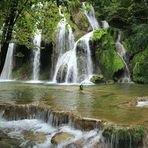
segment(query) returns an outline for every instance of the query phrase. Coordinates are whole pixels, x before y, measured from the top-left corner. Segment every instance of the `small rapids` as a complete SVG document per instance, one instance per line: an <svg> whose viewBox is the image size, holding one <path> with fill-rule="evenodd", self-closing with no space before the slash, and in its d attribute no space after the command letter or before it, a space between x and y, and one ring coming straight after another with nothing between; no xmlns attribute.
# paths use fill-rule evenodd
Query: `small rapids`
<svg viewBox="0 0 148 148"><path fill-rule="evenodd" d="M6 144L13 147L26 147L43 148L52 147L55 145L51 143L52 136L53 137L56 133L65 132L73 135L73 138L69 140L66 140L55 146L60 148L64 147L68 147L66 148L76 145L82 146L85 148L93 147L100 139L101 137L101 132L95 129L88 132L74 129L68 125L63 125L60 127L54 127L48 123L43 122L42 120L34 119L13 120L9 121L2 118L2 116L4 112L0 111L0 137L1 139L0 144ZM13 145L12 143L13 140ZM3 143L6 142L8 143Z"/></svg>

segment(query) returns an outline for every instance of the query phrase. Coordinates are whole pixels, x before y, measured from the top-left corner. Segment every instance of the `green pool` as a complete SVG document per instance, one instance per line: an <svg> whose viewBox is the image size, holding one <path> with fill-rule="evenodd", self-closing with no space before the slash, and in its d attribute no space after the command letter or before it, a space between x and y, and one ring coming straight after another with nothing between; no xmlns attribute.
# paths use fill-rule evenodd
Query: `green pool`
<svg viewBox="0 0 148 148"><path fill-rule="evenodd" d="M56 110L70 111L83 117L102 119L119 124L129 125L134 124L145 125L143 126L148 127L148 106L142 107L136 107L136 103L137 97L144 97L148 96L148 85L132 84L118 84L104 85L84 86L84 90L80 91L78 86L73 86L53 85L45 83L39 84L31 84L20 82L0 82L0 104L29 104L29 103L50 105L52 107Z"/></svg>

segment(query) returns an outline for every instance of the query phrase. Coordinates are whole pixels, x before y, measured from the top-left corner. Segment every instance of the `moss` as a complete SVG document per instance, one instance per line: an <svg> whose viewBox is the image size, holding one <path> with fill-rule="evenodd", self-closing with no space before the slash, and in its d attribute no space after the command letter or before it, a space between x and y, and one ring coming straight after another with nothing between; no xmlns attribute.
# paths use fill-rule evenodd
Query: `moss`
<svg viewBox="0 0 148 148"><path fill-rule="evenodd" d="M113 49L109 49L111 50L101 50L97 53L98 57L97 55L99 61L98 62L100 66L100 68L102 72L102 73L106 78L107 79L113 79L113 77L114 73L118 71L119 70L123 69L125 65L124 64L123 62L118 55Z"/></svg>
<svg viewBox="0 0 148 148"><path fill-rule="evenodd" d="M106 29L99 33L98 32L97 30L97 34L99 43L95 53L96 55L96 61L99 66L104 77L108 80L112 80L114 76L114 74L120 70L124 69L125 66L122 60L116 52L115 49L115 45L114 36L113 38L111 34L113 34L111 29Z"/></svg>
<svg viewBox="0 0 148 148"><path fill-rule="evenodd" d="M132 67L133 81L140 83L148 83L148 67L147 69L148 65L148 50L146 50L142 52L134 56L134 57L131 63Z"/></svg>
<svg viewBox="0 0 148 148"><path fill-rule="evenodd" d="M75 39L77 40L87 32L89 27L89 23L86 17L83 12L79 12L81 11L78 12L73 14L72 16L73 22L72 21L68 21L68 22L72 27L74 30Z"/></svg>
<svg viewBox="0 0 148 148"><path fill-rule="evenodd" d="M48 69L44 70L46 69L40 71L40 80L49 80L49 74L50 74Z"/></svg>
<svg viewBox="0 0 148 148"><path fill-rule="evenodd" d="M99 39L104 35L107 34L107 29L100 29L102 30L96 29L98 30L95 30L93 34L93 38L91 38L95 41Z"/></svg>
<svg viewBox="0 0 148 148"><path fill-rule="evenodd" d="M92 82L96 84L98 83L102 83L105 82L103 75L99 74L101 75L93 75L90 80Z"/></svg>
<svg viewBox="0 0 148 148"><path fill-rule="evenodd" d="M31 78L32 74L32 69L30 63L25 63L27 64L23 64L20 68L16 69L13 70L12 75L14 79L23 80L29 80Z"/></svg>
<svg viewBox="0 0 148 148"><path fill-rule="evenodd" d="M145 133L144 128L139 126L135 127L120 127L110 126L104 129L106 130L103 131L103 135L106 141L108 141L112 147L123 148L136 148L140 146L142 146L144 137L145 137Z"/></svg>

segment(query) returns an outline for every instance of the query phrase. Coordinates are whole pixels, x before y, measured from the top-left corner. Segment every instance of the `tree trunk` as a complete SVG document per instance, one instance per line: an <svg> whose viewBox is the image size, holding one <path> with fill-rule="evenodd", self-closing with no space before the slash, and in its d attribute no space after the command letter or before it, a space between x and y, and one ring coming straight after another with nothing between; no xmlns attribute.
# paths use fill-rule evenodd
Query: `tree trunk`
<svg viewBox="0 0 148 148"><path fill-rule="evenodd" d="M15 19L17 14L17 9L18 1L12 0L11 3L10 7L11 5L10 9L9 7L10 11L7 18L5 19L5 23L3 29L2 40L1 45L2 43L1 47L0 60L0 75L1 73L2 72L6 57L8 49L9 43L11 41L13 29L15 23Z"/></svg>
<svg viewBox="0 0 148 148"><path fill-rule="evenodd" d="M4 64L5 64L5 61L8 49L9 43L12 37L12 28L11 30L9 29L8 28L9 33L5 33L7 34L4 42L2 42L1 50L0 57L0 74L2 72Z"/></svg>

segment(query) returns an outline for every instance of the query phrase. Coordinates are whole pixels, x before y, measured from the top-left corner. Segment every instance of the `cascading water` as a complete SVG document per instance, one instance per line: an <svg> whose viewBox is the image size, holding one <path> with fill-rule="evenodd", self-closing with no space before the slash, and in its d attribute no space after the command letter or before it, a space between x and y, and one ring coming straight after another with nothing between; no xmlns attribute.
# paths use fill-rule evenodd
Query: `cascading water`
<svg viewBox="0 0 148 148"><path fill-rule="evenodd" d="M10 43L8 49L6 57L4 66L1 74L0 79L5 80L10 80L11 78L12 73L12 69L13 63L12 65L13 61L13 57L14 47L14 43Z"/></svg>
<svg viewBox="0 0 148 148"><path fill-rule="evenodd" d="M79 73L78 77L80 82L83 81L87 81L88 79L88 82L93 73L93 69L92 62L91 53L89 43L89 41L93 34L93 30L92 32L90 32L80 38L78 41L80 48L82 48L83 51L79 54L81 55L77 55L79 56L79 61L80 63L78 65L78 75ZM79 51L76 52L79 53Z"/></svg>
<svg viewBox="0 0 148 148"><path fill-rule="evenodd" d="M57 26L56 33L56 37L55 46L52 57L52 70L55 71L55 65L56 65L58 60L62 55L63 54L68 50L69 50L68 45L69 47L70 42L69 44L68 32L66 30L66 25L67 23L65 18L60 9L59 8L59 13L61 17L63 17L60 21Z"/></svg>
<svg viewBox="0 0 148 148"><path fill-rule="evenodd" d="M39 78L40 64L40 47L39 49L41 42L41 31L37 30L35 34L35 36L33 42L36 47L35 48L33 51L34 58L33 61L33 80L38 80Z"/></svg>
<svg viewBox="0 0 148 148"><path fill-rule="evenodd" d="M87 10L86 12L86 7L84 2L83 1L82 6L85 10L84 9L84 14L85 14L93 30L96 29L100 28L100 27L95 17L95 14L94 9L92 5L88 6L90 7L89 13Z"/></svg>
<svg viewBox="0 0 148 148"><path fill-rule="evenodd" d="M76 54L74 48L74 37L71 26L69 24L68 25L64 16L59 9L59 14L63 17L59 23L58 24L57 28L56 45L53 56L54 60L53 61L54 66L56 61L56 65L55 72L53 78L53 82L67 82L65 83L72 82L76 82L77 78L77 71ZM57 61L56 58L56 57L58 57Z"/></svg>
<svg viewBox="0 0 148 148"><path fill-rule="evenodd" d="M123 62L125 65L125 69L123 75L118 81L119 82L123 83L127 83L131 82L130 73L128 66L125 61L126 59L126 51L124 47L121 43L120 41L121 39L121 35L119 31L118 37L116 43L116 49L118 54L121 58Z"/></svg>
<svg viewBox="0 0 148 148"><path fill-rule="evenodd" d="M92 5L90 6L90 10L88 11L86 11L86 8L85 3L82 3L82 7L85 9L84 13L86 16L89 22L92 27L93 31L88 33L87 34L83 36L78 40L80 43L81 48L84 49L84 55L82 59L82 64L79 64L78 67L78 71L82 70L81 71L80 73L79 71L79 81L88 82L91 77L93 73L93 67L91 55L91 52L89 43L90 39L92 36L95 29L99 29L100 27L95 17L95 14L94 9Z"/></svg>
<svg viewBox="0 0 148 148"><path fill-rule="evenodd" d="M103 21L102 22L102 28L108 28L109 26L108 22L105 20Z"/></svg>
<svg viewBox="0 0 148 148"><path fill-rule="evenodd" d="M93 73L93 68L92 64L91 53L89 43L89 41L93 34L93 31L88 33L80 38L74 45L74 37L72 31L72 29L69 24L67 24L64 14L61 13L60 8L59 10L59 14L63 17L59 23L58 24L57 28L56 47L54 51L53 58L53 65L55 65L55 61L57 62L54 75L53 78L53 82L64 82L69 83L69 82L73 83L80 82L86 82L88 79L88 82ZM90 10L88 13L86 10L84 12L89 21L91 26L92 26L93 30L98 29L100 28L98 23L95 17L94 9L91 5ZM81 52L81 63L79 63L77 62L78 50L77 50L79 45L83 50L83 55ZM83 3L83 8L87 8L85 6L85 3ZM57 57L59 58L56 60L56 56ZM67 29L66 31L66 27L67 25Z"/></svg>

